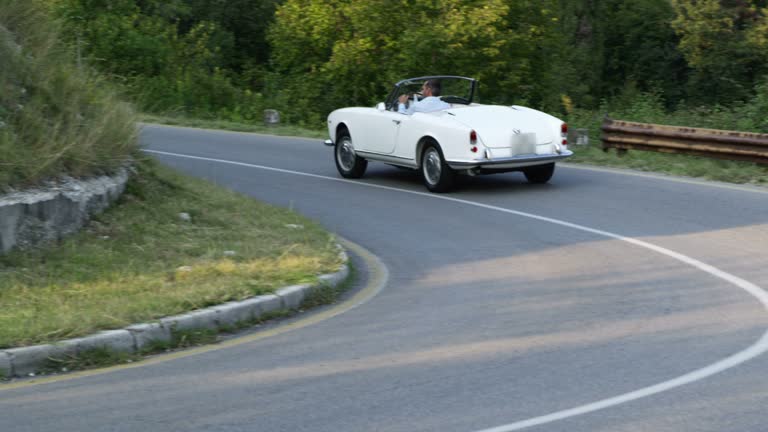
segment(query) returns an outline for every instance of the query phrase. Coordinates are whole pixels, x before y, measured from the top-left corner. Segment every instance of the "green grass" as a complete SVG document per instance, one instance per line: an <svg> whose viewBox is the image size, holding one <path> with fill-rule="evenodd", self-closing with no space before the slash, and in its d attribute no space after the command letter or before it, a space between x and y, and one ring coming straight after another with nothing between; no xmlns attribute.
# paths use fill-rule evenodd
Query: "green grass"
<svg viewBox="0 0 768 432"><path fill-rule="evenodd" d="M751 163L707 158L702 157L639 151L629 151L620 157L615 150L603 151L600 143L587 146L569 146L575 154L568 162L629 169L641 171L661 173L676 176L690 177L725 182L741 184L768 185L768 166Z"/></svg>
<svg viewBox="0 0 768 432"><path fill-rule="evenodd" d="M340 263L334 239L318 225L288 210L275 208L216 187L206 182L181 176L148 160L143 160L119 204L93 220L83 231L48 249L13 252L0 258L0 348L40 344L90 334L98 330L111 329L269 292L286 285L316 281L316 275L335 271ZM192 217L188 223L178 217L183 211ZM300 230L286 225L302 225Z"/></svg>
<svg viewBox="0 0 768 432"><path fill-rule="evenodd" d="M270 126L260 123L250 124L219 120L206 120L183 117L179 117L159 116L147 114L143 114L139 119L144 122L170 125L223 130L258 133L282 136L293 136L310 138L327 139L328 135L327 130L314 130L292 125L282 124Z"/></svg>
<svg viewBox="0 0 768 432"><path fill-rule="evenodd" d="M109 172L124 164L136 148L135 115L129 105L119 100L108 83L87 67L74 65L74 54L61 44L55 23L49 20L40 2L0 1L0 127L0 190L32 186L49 179L67 175L78 177Z"/></svg>
<svg viewBox="0 0 768 432"><path fill-rule="evenodd" d="M734 183L745 183L763 185L768 184L768 165L693 156L669 154L645 151L630 151L619 157L614 149L604 153L600 139L603 117L608 113L611 118L636 122L761 133L768 133L768 122L765 115L768 109L768 84L760 87L753 100L730 107L690 107L682 106L672 111L666 109L660 94L631 92L604 103L600 110L575 110L565 118L572 131L582 128L589 130L590 146L569 146L575 153L569 162L631 169Z"/></svg>
<svg viewBox="0 0 768 432"><path fill-rule="evenodd" d="M141 361L146 356L199 346L217 343L221 340L221 336L227 334L233 334L243 329L251 328L272 320L288 317L297 312L286 309L280 309L263 314L256 318L238 322L231 326L220 327L216 330L205 329L174 331L170 341L152 341L138 353L129 353L119 352L106 348L97 348L73 355L56 358L49 358L47 362L39 372L43 375L104 367ZM301 310L335 303L339 298L349 287L349 281L355 277L351 277L336 286L326 286L321 289L311 291L302 303ZM7 379L0 370L0 381ZM355 274L355 267L350 267L351 276Z"/></svg>
<svg viewBox="0 0 768 432"><path fill-rule="evenodd" d="M578 163L667 174L677 176L690 177L732 183L763 185L768 185L768 165L764 165L746 162L645 151L630 150L620 156L614 148L604 152L600 140L600 120L590 119L579 121L569 121L570 129L583 128L589 129L590 144L586 146L570 145L569 149L574 152L574 156L568 159L567 162Z"/></svg>

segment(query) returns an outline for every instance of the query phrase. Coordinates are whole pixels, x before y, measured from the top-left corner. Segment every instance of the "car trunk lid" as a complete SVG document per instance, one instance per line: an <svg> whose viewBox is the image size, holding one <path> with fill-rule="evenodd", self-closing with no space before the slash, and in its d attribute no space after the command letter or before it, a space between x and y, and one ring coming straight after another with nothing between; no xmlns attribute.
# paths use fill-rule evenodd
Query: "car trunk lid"
<svg viewBox="0 0 768 432"><path fill-rule="evenodd" d="M542 121L540 114L535 111L517 109L509 107L487 105L489 106L474 106L449 110L456 120L476 131L484 144L491 148L512 148L515 154L535 153L535 146L552 143L554 136L546 121Z"/></svg>

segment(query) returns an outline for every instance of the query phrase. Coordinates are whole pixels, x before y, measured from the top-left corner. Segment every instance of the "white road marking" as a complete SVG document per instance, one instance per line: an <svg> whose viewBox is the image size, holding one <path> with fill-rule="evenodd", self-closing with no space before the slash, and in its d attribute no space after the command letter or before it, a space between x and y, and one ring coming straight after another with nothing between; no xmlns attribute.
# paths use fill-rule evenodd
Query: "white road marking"
<svg viewBox="0 0 768 432"><path fill-rule="evenodd" d="M227 164L345 183L405 193L454 202L515 215L574 229L626 242L669 257L698 269L738 287L756 298L768 312L768 292L755 284L700 261L677 252L640 240L556 219L442 195L415 191L368 183L240 162L151 150L143 150L149 153ZM745 349L717 362L670 380L588 404L487 429L479 430L475 432L508 432L556 421L596 411L660 393L701 380L744 363L768 351L768 330L760 339Z"/></svg>

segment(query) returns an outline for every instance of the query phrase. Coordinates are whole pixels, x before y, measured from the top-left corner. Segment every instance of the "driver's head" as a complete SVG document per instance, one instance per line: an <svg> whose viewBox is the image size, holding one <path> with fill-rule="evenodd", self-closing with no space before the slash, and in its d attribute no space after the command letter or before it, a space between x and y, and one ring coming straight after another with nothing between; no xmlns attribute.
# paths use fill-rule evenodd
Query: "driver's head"
<svg viewBox="0 0 768 432"><path fill-rule="evenodd" d="M441 84L439 80L435 79L432 79L425 81L422 87L422 93L426 96L440 96L441 92Z"/></svg>

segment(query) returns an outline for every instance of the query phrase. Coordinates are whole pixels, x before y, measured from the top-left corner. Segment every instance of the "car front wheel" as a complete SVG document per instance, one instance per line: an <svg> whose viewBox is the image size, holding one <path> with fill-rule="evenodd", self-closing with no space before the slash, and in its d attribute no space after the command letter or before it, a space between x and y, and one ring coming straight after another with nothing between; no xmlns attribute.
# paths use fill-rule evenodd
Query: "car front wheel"
<svg viewBox="0 0 768 432"><path fill-rule="evenodd" d="M555 163L547 163L549 164L539 165L524 168L523 172L526 178L530 183L537 184L541 184L546 183L550 180L553 175L555 168Z"/></svg>
<svg viewBox="0 0 768 432"><path fill-rule="evenodd" d="M447 165L439 147L435 143L430 143L425 147L421 161L421 170L425 185L429 191L441 193L450 191L454 187L456 172Z"/></svg>
<svg viewBox="0 0 768 432"><path fill-rule="evenodd" d="M342 131L337 138L334 151L336 166L340 174L346 178L358 178L362 177L367 167L367 160L358 156L357 155L353 146L351 138L348 131Z"/></svg>

